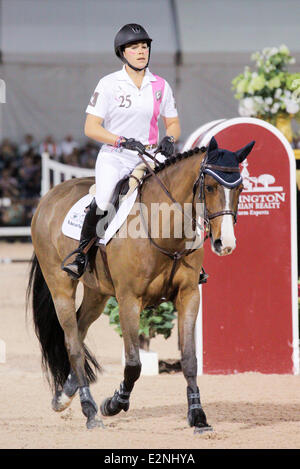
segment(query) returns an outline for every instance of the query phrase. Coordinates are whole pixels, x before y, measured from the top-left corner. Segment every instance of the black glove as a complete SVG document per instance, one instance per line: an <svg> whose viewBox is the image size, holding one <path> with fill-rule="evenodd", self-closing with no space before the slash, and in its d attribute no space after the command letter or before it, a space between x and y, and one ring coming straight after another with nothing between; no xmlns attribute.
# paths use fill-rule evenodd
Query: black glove
<svg viewBox="0 0 300 469"><path fill-rule="evenodd" d="M174 137L166 136L161 140L161 141L156 151L156 153L160 153L168 158L174 155L175 149L175 144Z"/></svg>
<svg viewBox="0 0 300 469"><path fill-rule="evenodd" d="M132 138L130 138L120 143L120 146L126 149L136 151L143 154L145 151L145 146L140 142ZM124 138L125 140L125 137Z"/></svg>

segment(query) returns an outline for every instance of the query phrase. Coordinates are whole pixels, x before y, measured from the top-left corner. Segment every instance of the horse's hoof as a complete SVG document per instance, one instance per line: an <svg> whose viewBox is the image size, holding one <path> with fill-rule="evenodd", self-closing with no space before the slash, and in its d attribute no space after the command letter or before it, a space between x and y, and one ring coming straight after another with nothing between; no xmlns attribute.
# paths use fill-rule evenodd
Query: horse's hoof
<svg viewBox="0 0 300 469"><path fill-rule="evenodd" d="M88 430L91 430L95 428L100 428L105 429L105 427L101 419L93 417L93 418L87 420L86 426Z"/></svg>
<svg viewBox="0 0 300 469"><path fill-rule="evenodd" d="M213 431L213 427L211 427L211 426L207 424L208 425L200 426L195 426L194 429L194 434L201 434L205 432L208 432Z"/></svg>
<svg viewBox="0 0 300 469"><path fill-rule="evenodd" d="M199 405L200 406L195 409L191 410L188 411L187 419L189 426L197 428L209 428L210 426L207 422L206 416L201 406Z"/></svg>
<svg viewBox="0 0 300 469"><path fill-rule="evenodd" d="M114 410L110 409L109 405L111 401L111 398L107 398L103 400L100 406L100 411L103 416L113 416L117 414L122 410L121 408L117 408Z"/></svg>
<svg viewBox="0 0 300 469"><path fill-rule="evenodd" d="M67 408L68 408L72 401L75 395L74 393L74 395L70 397L66 395L63 391L56 391L51 403L52 409L56 412L61 412Z"/></svg>

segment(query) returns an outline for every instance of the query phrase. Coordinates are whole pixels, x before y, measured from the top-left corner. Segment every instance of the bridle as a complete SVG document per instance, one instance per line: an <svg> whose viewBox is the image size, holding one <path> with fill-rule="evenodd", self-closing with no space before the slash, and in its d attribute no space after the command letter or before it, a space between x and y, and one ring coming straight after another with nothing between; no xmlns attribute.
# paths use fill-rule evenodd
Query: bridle
<svg viewBox="0 0 300 469"><path fill-rule="evenodd" d="M224 210L212 213L209 213L206 202L205 197L205 170L209 169L213 171L220 171L229 173L236 172L240 172L239 167L230 167L215 165L207 163L208 154L207 153L201 164L199 176L194 184L193 189L193 197L195 197L196 192L199 186L199 201L203 204L204 214L203 214L205 229L208 238L211 234L210 220L214 219L221 216L228 215L232 215L234 220L235 225L237 221L237 208L235 211L231 210Z"/></svg>
<svg viewBox="0 0 300 469"><path fill-rule="evenodd" d="M180 259L189 255L196 251L201 246L191 249L185 249L173 252L165 249L158 245L153 239L150 232L142 211L142 189L144 180L152 175L159 184L168 197L184 215L185 217L190 218L194 231L197 225L203 231L203 226L200 226L195 216L190 217L189 215L185 214L181 205L177 202L151 167L141 153L138 154L149 171L142 179L138 181L138 191L141 210L140 211L142 222L145 230L150 241L160 252L173 260L173 264L164 299L166 299L169 291L171 287L178 263ZM203 216L206 235L201 245L204 243L207 238L211 236L211 229L210 220L225 215L232 215L236 224L237 217L237 211L227 210L220 211L210 214L206 208L205 191L205 169L218 170L224 172L239 172L239 167L226 167L208 164L207 159L207 152L201 164L199 175L193 186L193 200L192 204L194 212L194 206L195 198L198 187L199 187L199 199L203 204L204 212ZM157 165L157 160L152 155L145 151L144 154L154 161ZM199 149L204 153L207 149L203 147ZM194 242L196 238L195 234L193 241ZM203 273L205 274L203 267L202 269Z"/></svg>

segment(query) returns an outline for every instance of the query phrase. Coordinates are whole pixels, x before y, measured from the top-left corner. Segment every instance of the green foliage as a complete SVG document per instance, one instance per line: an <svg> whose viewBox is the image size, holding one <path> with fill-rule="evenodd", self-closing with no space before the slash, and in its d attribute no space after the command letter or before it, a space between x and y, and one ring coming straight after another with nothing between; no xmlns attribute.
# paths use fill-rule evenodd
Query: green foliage
<svg viewBox="0 0 300 469"><path fill-rule="evenodd" d="M171 335L171 331L174 326L173 320L176 318L173 302L162 302L158 307L152 307L146 308L141 312L140 319L139 335L144 335L145 337L150 339L159 334L163 335L166 339ZM103 313L109 316L109 323L114 326L116 332L122 337L122 333L119 318L119 306L115 297L111 297L108 301Z"/></svg>
<svg viewBox="0 0 300 469"><path fill-rule="evenodd" d="M260 52L256 52L250 57L256 63L256 70L252 72L248 66L246 66L243 73L241 73L232 80L232 88L236 93L234 97L239 101L239 114L246 117L255 116L273 120L278 113L297 115L300 111L300 73L289 73L287 69L288 65L295 63L295 59L291 55L289 50L284 44L279 47L265 48Z"/></svg>
<svg viewBox="0 0 300 469"><path fill-rule="evenodd" d="M109 316L109 324L115 326L115 330L122 338L122 334L119 319L119 308L118 303L115 297L110 297L110 298L107 303L103 312L107 315Z"/></svg>

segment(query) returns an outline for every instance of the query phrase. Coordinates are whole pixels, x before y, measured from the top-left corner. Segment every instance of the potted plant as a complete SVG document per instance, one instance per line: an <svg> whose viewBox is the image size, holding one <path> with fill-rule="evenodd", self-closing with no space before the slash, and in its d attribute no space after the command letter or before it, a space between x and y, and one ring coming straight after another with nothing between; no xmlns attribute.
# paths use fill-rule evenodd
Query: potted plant
<svg viewBox="0 0 300 469"><path fill-rule="evenodd" d="M161 372L175 372L181 370L180 360L158 360L158 353L149 351L150 340L159 334L163 335L166 339L169 337L174 326L175 312L174 306L172 302L162 302L158 307L150 307L146 308L141 312L140 319L139 337L140 357L142 365L141 373L145 375L155 375ZM115 297L111 297L108 301L103 313L109 316L109 323L114 326L117 333L122 337L122 333L120 325L119 314L119 306ZM125 364L124 350L123 346L122 364Z"/></svg>
<svg viewBox="0 0 300 469"><path fill-rule="evenodd" d="M235 77L232 81L232 89L236 92L234 96L239 102L239 115L246 117L257 117L266 120L279 128L291 143L293 138L291 124L291 117L299 118L300 114L300 73L290 73L287 69L288 65L295 63L295 58L291 55L289 50L284 44L279 47L265 48L261 51L256 52L251 55L251 59L255 61L256 71L251 71L249 66L245 67L244 72Z"/></svg>
<svg viewBox="0 0 300 469"><path fill-rule="evenodd" d="M169 337L174 326L174 320L176 317L173 303L169 301L167 302L162 302L159 306L146 308L141 312L140 319L139 337L140 347L142 350L149 351L150 340L159 334L163 335L166 339ZM119 314L119 306L115 297L111 297L108 301L103 313L109 316L109 323L114 326L117 333L122 337L122 333L120 325Z"/></svg>

